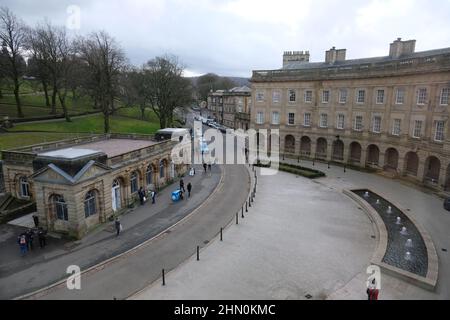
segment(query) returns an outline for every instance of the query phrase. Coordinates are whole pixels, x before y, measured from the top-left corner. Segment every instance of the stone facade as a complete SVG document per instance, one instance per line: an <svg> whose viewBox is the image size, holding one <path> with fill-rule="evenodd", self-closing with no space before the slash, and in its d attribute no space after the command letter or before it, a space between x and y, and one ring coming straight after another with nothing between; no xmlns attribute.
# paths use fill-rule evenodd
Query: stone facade
<svg viewBox="0 0 450 320"><path fill-rule="evenodd" d="M390 55L385 57L350 60L345 60L346 50L333 48L326 52L325 62L313 63L306 61L284 62L283 69L253 71L252 84L252 96L254 104L251 114L251 127L257 129L280 129L280 151L287 156L331 161L388 171L391 175L407 177L416 182L426 184L439 190L446 190L450 188L449 94L450 88L450 48L415 53L415 41L404 41L398 39L390 45Z"/></svg>
<svg viewBox="0 0 450 320"><path fill-rule="evenodd" d="M249 128L251 107L251 88L245 87L238 87L228 90L218 90L209 94L208 99L208 108L213 118L214 118L220 123L230 128L247 130Z"/></svg>
<svg viewBox="0 0 450 320"><path fill-rule="evenodd" d="M12 150L3 151L3 167L7 192L20 198L24 198L21 192L21 178L26 178L29 190L27 198L35 201L41 224L50 231L65 233L73 237L80 238L97 225L105 222L111 217L121 213L138 200L137 191L142 186L146 191L158 190L186 172L188 166L172 164L171 153L175 143L171 141L155 142L151 136L123 135L113 134L61 141ZM80 152L85 145L94 148L95 154L80 157L64 158L64 154L76 151ZM47 152L56 150L54 160L49 156ZM131 142L136 142L136 147L130 146ZM116 149L113 142L117 142Z"/></svg>

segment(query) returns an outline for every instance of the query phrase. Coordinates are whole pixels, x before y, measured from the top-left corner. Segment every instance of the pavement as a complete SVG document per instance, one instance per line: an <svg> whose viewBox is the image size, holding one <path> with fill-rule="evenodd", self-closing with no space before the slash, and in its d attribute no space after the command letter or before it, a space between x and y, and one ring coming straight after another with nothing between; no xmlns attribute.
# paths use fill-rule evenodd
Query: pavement
<svg viewBox="0 0 450 320"><path fill-rule="evenodd" d="M81 275L81 290L68 290L65 283L39 294L34 295L29 299L53 299L57 300L74 299L101 300L124 299L141 290L149 284L160 278L162 269L168 272L184 262L195 253L198 245L202 249L220 232L220 228L225 227L234 217L236 212L240 209L246 198L250 188L248 170L242 165L221 166L224 173L223 180L219 185L217 190L198 208L186 219L163 234L125 255L90 271Z"/></svg>
<svg viewBox="0 0 450 320"><path fill-rule="evenodd" d="M40 249L36 243L34 249L21 258L16 236L28 228L19 226L7 225L0 225L0 299L10 299L39 289L67 277L66 268L70 265L78 265L83 270L124 252L154 237L187 216L207 199L218 186L222 176L222 169L218 166L214 166L211 174L203 174L201 167L196 167L197 176L184 178L186 184L192 182L193 189L191 198L174 204L170 197L172 192L179 184L170 186L158 193L156 204L152 205L150 200L143 206L138 206L121 217L121 221L124 229L122 234L116 239L113 223L105 223L79 241L70 241L63 239L49 238L47 247Z"/></svg>
<svg viewBox="0 0 450 320"><path fill-rule="evenodd" d="M450 248L450 236L448 229L450 222L450 213L443 209L442 200L431 192L427 192L403 181L347 169L345 173L342 167L318 163L314 167L310 161L301 161L302 166L319 169L326 173L327 177L311 181L301 177L281 172L273 176L259 176L256 202L244 221L226 231L222 242L216 240L200 253L200 262L193 257L166 276L166 286L161 286L160 280L155 282L131 297L131 299L301 299L366 300L366 271L378 240L371 237L377 233L369 219L356 203L342 193L343 188L368 188L381 191L393 200L409 210L408 214L414 217L431 235L439 257L439 275L438 284L434 291L429 291L383 273L381 279L380 300L401 300L450 299L450 260L447 252L440 250Z"/></svg>

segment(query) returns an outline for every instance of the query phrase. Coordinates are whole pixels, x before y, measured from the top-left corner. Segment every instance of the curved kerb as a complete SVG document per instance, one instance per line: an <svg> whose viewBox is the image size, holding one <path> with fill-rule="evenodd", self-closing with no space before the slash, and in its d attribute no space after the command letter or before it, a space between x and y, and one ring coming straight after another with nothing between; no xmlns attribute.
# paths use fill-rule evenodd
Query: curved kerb
<svg viewBox="0 0 450 320"><path fill-rule="evenodd" d="M221 177L219 183L215 187L212 193L206 198L204 202L194 209L182 219L174 224L168 227L156 235L140 244L124 252L103 261L82 271L80 275L85 275L96 271L104 269L107 265L112 263L118 260L126 257L151 244L155 240L160 238L165 235L168 231L173 229L182 224L196 214L201 208L205 206L214 195L220 190L223 184L225 172L225 168L223 165L221 168ZM65 286L68 278L64 276L64 278L45 287L23 295L16 297L11 300L37 299L42 296L45 296L47 292Z"/></svg>
<svg viewBox="0 0 450 320"><path fill-rule="evenodd" d="M370 204L349 189L343 189L343 193L349 197L363 208L364 212L368 215L369 219L375 224L378 235L378 243L374 255L372 256L371 263L380 267L386 273L400 278L408 282L428 290L434 291L438 278L438 258L436 250L432 240L430 236L414 218L407 214L407 210L394 201L392 201L386 196L380 192L365 188L355 188L355 190L363 189L374 193L387 200L400 210L415 226L419 232L426 246L428 259L427 272L426 278L390 265L383 262L383 258L386 254L388 239L388 233L384 222L381 217Z"/></svg>

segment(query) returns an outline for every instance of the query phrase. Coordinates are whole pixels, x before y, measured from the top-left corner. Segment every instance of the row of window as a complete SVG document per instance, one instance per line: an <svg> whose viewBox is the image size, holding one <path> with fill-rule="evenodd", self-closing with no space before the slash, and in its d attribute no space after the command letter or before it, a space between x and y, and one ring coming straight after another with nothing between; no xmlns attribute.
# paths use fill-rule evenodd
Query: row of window
<svg viewBox="0 0 450 320"><path fill-rule="evenodd" d="M428 92L427 88L419 88L417 91L417 105L423 105L427 103L428 96ZM395 104L400 105L405 103L406 90L403 88L397 88L395 95ZM441 105L449 105L450 88L443 88L441 91L439 100ZM384 104L386 101L386 93L384 89L377 89L375 97L376 104ZM363 104L366 102L366 89L356 89L356 103ZM346 104L348 101L348 89L339 89L339 96L338 100L340 104ZM323 90L321 94L322 95L321 99L322 103L326 104L330 102L331 98L331 90ZM297 91L291 88L288 92L288 101L292 103L297 102ZM304 93L304 103L312 103L313 99L313 90L306 90ZM272 103L281 103L281 91L273 91L272 96ZM264 102L264 92L256 92L256 98L257 102Z"/></svg>
<svg viewBox="0 0 450 320"><path fill-rule="evenodd" d="M444 141L445 121L435 121L435 130L434 141ZM382 121L382 116L373 116L371 131L375 133L381 133ZM418 138L422 137L423 120L415 120L414 124L413 137ZM364 129L363 124L363 116L358 115L354 117L353 126L353 130L357 131L361 131ZM393 122L391 134L397 136L401 135L401 119L394 119ZM320 115L318 124L320 128L329 128L328 114L322 113ZM338 113L336 121L336 129L345 129L345 115ZM303 113L303 127L311 127L311 113ZM280 125L280 113L275 111L272 114L272 125ZM288 125L295 125L295 113L288 113L287 116ZM264 112L258 112L256 122L258 124L264 124Z"/></svg>

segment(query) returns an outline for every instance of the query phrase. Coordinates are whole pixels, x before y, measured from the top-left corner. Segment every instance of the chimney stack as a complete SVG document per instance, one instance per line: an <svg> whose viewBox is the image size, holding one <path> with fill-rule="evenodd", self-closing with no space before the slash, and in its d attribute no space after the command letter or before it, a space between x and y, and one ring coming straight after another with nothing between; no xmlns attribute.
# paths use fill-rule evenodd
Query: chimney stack
<svg viewBox="0 0 450 320"><path fill-rule="evenodd" d="M346 59L346 49L337 49L334 47L333 46L330 50L326 51L325 63L334 64L335 62L339 62L347 60Z"/></svg>
<svg viewBox="0 0 450 320"><path fill-rule="evenodd" d="M283 55L283 68L287 66L289 63L294 62L308 63L310 59L310 55L309 51L285 51Z"/></svg>
<svg viewBox="0 0 450 320"><path fill-rule="evenodd" d="M399 38L390 44L390 52L389 56L393 58L400 58L400 57L409 55L415 52L415 48L416 40L412 40L404 41L403 42L401 38Z"/></svg>

